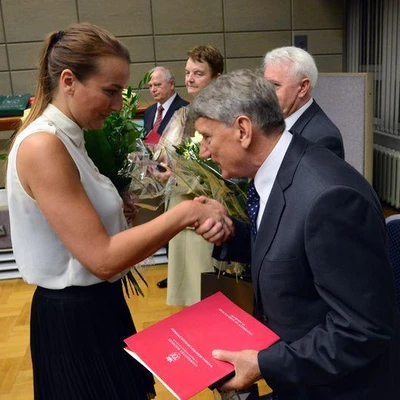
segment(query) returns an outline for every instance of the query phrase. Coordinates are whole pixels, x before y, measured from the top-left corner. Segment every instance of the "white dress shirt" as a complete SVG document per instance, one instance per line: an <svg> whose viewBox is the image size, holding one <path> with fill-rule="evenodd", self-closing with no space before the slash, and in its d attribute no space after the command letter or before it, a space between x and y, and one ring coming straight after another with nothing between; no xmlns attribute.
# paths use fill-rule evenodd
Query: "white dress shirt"
<svg viewBox="0 0 400 400"><path fill-rule="evenodd" d="M162 120L164 118L176 96L177 96L177 93L174 93L169 99L162 104L158 102L157 105L157 107L153 123L153 126L157 118L158 112L158 108L161 104L163 108L162 116Z"/></svg>
<svg viewBox="0 0 400 400"><path fill-rule="evenodd" d="M295 112L286 118L285 121L286 130L288 130L288 132L300 117L311 105L313 101L312 97L310 100L299 109Z"/></svg>
<svg viewBox="0 0 400 400"><path fill-rule="evenodd" d="M272 151L265 160L255 175L254 182L255 187L260 197L260 205L257 217L257 228L258 230L271 191L284 157L293 137L291 133L286 129Z"/></svg>

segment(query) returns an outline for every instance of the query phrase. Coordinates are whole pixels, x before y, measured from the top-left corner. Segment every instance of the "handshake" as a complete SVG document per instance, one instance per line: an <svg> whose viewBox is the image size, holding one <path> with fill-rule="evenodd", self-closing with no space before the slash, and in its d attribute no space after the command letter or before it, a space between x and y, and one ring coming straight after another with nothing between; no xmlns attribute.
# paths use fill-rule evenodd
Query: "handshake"
<svg viewBox="0 0 400 400"><path fill-rule="evenodd" d="M192 226L197 234L202 236L205 240L216 245L220 245L234 235L234 225L230 217L226 208L222 204L217 201L203 196L201 196L194 199L193 202L196 208L201 206L199 210L200 216L193 226Z"/></svg>

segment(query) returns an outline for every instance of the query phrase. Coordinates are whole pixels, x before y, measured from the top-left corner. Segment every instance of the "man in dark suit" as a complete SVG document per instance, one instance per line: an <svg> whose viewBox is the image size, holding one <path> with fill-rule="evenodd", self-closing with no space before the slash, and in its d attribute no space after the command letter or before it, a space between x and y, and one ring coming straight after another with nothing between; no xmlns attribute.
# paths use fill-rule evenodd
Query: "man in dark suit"
<svg viewBox="0 0 400 400"><path fill-rule="evenodd" d="M161 135L175 111L184 106L188 105L189 103L181 98L175 91L175 79L170 69L159 66L150 70L151 78L149 82L149 91L156 103L147 108L144 114L144 129L149 134L152 130L159 135Z"/></svg>
<svg viewBox="0 0 400 400"><path fill-rule="evenodd" d="M259 200L249 207L249 217L254 217L252 226L246 222L235 221L235 234L213 252L221 259L251 263L256 309L261 321L282 337L279 342L260 352L249 350L238 352L215 349L213 357L235 364L236 375L222 386L222 390L244 389L263 377L280 400L313 400L394 399L398 397L398 372L400 368L400 321L396 306L393 276L387 253L385 222L379 201L372 187L356 170L325 147L285 130L283 118L272 83L247 69L222 76L201 91L190 106L196 128L203 136L202 147L220 167L224 178L248 177L253 179L247 200ZM204 224L195 231L213 243L218 231ZM210 202L216 201L200 197L197 201Z"/></svg>
<svg viewBox="0 0 400 400"><path fill-rule="evenodd" d="M311 141L324 145L340 157L344 159L344 152L342 136L338 128L328 117L312 97L312 91L316 84L318 76L318 71L314 59L308 52L296 47L289 46L275 49L267 53L264 58L264 77L273 82L275 86L277 96L285 119L286 129L292 133L301 135Z"/></svg>

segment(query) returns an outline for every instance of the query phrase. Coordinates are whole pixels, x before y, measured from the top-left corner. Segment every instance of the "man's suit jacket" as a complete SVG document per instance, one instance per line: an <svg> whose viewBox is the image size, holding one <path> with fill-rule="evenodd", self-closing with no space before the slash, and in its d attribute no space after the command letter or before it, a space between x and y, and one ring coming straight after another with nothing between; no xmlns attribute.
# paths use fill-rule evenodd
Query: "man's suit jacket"
<svg viewBox="0 0 400 400"><path fill-rule="evenodd" d="M298 134L315 143L322 144L344 160L344 153L343 140L340 132L336 125L332 122L317 103L314 99L312 103L295 123L290 130L293 134Z"/></svg>
<svg viewBox="0 0 400 400"><path fill-rule="evenodd" d="M161 135L171 118L175 111L189 104L188 102L184 100L177 94L175 98L171 104L160 125L158 132ZM154 121L157 110L157 102L147 108L144 114L144 128L147 134L150 132L153 126Z"/></svg>
<svg viewBox="0 0 400 400"><path fill-rule="evenodd" d="M393 399L398 397L398 372L400 368L400 323L395 301L393 276L386 250L386 228L379 201L373 189L355 169L323 147L309 142L300 136L294 135L279 171L264 212L256 239L252 239L248 223L235 221L236 234L221 250L220 259L251 262L252 276L257 312L261 320L281 337L281 341L258 354L259 367L267 382L279 396L279 400L313 400Z"/></svg>

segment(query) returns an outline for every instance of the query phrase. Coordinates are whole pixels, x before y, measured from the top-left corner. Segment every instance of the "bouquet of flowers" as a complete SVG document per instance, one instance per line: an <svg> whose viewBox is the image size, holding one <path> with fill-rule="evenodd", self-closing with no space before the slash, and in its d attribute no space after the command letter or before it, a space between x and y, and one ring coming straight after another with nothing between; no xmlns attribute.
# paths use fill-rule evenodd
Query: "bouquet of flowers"
<svg viewBox="0 0 400 400"><path fill-rule="evenodd" d="M247 220L245 209L248 180L227 180L223 178L217 165L210 159L201 159L199 154L202 135L195 131L195 136L184 139L180 145L164 146L168 156L168 165L171 175L166 182L161 182L158 177L160 164L152 159L151 152L136 151L129 154L124 167L120 171L121 175L130 179L131 183L128 190L136 197L135 203L140 207L149 208L145 201L149 199L158 199L156 207L165 202L173 189L173 195L191 194L195 197L204 196L215 199L225 206L232 216L239 219Z"/></svg>
<svg viewBox="0 0 400 400"><path fill-rule="evenodd" d="M227 180L222 177L219 167L210 159L201 159L199 155L201 142L203 138L201 134L196 131L193 137L185 138L180 145L173 146L175 149L175 154L169 154L170 159L173 160L175 178L177 183L174 189L174 193L191 193L195 196L199 196L203 195L218 201L226 208L231 216L244 221L248 220L246 209L247 188L249 183L248 179L234 179ZM219 273L226 274L235 275L237 280L246 278L249 273L249 265L235 262L226 262L214 260L214 266L218 269Z"/></svg>
<svg viewBox="0 0 400 400"><path fill-rule="evenodd" d="M161 182L158 177L157 162L153 161L151 153L147 155L140 151L129 154L126 166L119 172L131 180L128 192L135 197L134 203L140 207L155 209L166 201L170 195L190 194L194 197L205 196L219 201L228 211L231 216L243 220L248 220L245 206L247 195L248 179L225 180L222 176L219 167L210 159L201 159L199 154L201 142L203 138L200 133L195 132L194 136L185 138L179 146L164 142L163 149L168 160L168 168L172 174L166 182ZM234 262L230 263L214 260L214 265L220 272L234 275L238 278L243 278L247 275L248 265ZM151 207L149 200L152 200Z"/></svg>
<svg viewBox="0 0 400 400"><path fill-rule="evenodd" d="M175 150L175 154L169 154L175 166L173 171L178 184L174 191L176 193L191 193L196 196L205 196L217 200L228 210L230 215L238 219L247 220L247 215L245 209L248 180L227 180L222 177L220 170L216 164L210 159L201 159L199 155L202 135L196 131L193 137L185 138L180 145L173 146Z"/></svg>
<svg viewBox="0 0 400 400"><path fill-rule="evenodd" d="M150 149L146 148L137 148L136 151L129 153L125 161L125 165L118 173L130 181L127 191L130 201L138 207L155 211L165 202L175 181L173 176L164 183L158 177L160 164L152 159L152 153Z"/></svg>

